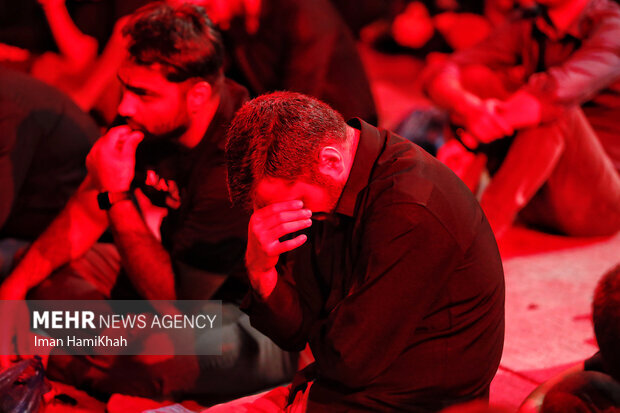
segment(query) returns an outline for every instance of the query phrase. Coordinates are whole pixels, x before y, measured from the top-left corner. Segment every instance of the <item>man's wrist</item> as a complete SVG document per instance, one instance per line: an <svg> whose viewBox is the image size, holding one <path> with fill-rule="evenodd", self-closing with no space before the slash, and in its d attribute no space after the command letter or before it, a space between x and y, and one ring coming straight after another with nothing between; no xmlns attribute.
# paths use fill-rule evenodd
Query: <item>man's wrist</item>
<svg viewBox="0 0 620 413"><path fill-rule="evenodd" d="M2 284L0 288L0 300L21 300L25 299L28 291L28 287L24 280L19 277L17 277L12 273Z"/></svg>
<svg viewBox="0 0 620 413"><path fill-rule="evenodd" d="M249 271L249 277L251 286L255 293L264 301L266 301L274 290L277 284L278 276L276 268L269 269L271 270L260 272L253 272Z"/></svg>
<svg viewBox="0 0 620 413"><path fill-rule="evenodd" d="M513 128L520 128L538 125L541 121L542 106L541 102L537 97L525 90L521 89L513 94L505 103L504 107L504 117Z"/></svg>
<svg viewBox="0 0 620 413"><path fill-rule="evenodd" d="M478 97L470 93L465 92L460 99L457 100L453 108L456 113L463 118L467 118L473 112L477 111L482 104L482 100Z"/></svg>
<svg viewBox="0 0 620 413"><path fill-rule="evenodd" d="M132 199L132 195L130 191L101 191L97 196L97 200L100 210L110 210L112 206L118 203L123 201L127 201Z"/></svg>

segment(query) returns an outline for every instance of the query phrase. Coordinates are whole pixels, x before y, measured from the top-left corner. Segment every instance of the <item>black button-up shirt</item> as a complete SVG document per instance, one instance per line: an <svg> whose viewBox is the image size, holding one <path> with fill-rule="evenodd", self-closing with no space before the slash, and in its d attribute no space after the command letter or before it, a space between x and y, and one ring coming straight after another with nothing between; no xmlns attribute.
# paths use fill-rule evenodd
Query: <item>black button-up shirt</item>
<svg viewBox="0 0 620 413"><path fill-rule="evenodd" d="M415 145L387 131L381 131L354 118L350 124L362 132L350 175L333 215L326 220L313 222L307 243L282 256L278 266L278 281L272 294L264 301L249 293L245 304L253 325L286 349L301 350L308 341L316 360L314 383L310 392L308 411L355 410L359 409L435 411L454 403L485 396L501 357L504 329L504 280L501 262L493 234L478 204L466 186L446 167Z"/></svg>

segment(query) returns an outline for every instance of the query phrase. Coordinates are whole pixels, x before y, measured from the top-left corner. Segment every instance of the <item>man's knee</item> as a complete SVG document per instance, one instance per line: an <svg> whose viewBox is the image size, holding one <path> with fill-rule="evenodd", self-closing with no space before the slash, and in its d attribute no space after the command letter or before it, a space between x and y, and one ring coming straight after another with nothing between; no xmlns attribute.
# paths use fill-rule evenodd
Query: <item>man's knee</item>
<svg viewBox="0 0 620 413"><path fill-rule="evenodd" d="M69 266L65 266L54 273L29 291L26 298L30 300L100 300L105 298L104 294L96 288L96 286L86 280Z"/></svg>

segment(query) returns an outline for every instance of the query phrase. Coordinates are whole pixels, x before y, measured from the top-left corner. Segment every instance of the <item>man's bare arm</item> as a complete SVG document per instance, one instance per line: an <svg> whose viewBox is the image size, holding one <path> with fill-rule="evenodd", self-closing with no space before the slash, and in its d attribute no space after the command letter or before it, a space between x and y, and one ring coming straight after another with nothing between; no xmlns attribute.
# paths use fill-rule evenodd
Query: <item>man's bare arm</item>
<svg viewBox="0 0 620 413"><path fill-rule="evenodd" d="M143 298L151 300L174 300L176 296L174 274L169 253L163 247L148 228L136 206L129 200L116 202L110 209L108 214L115 242L121 256L123 266L134 286Z"/></svg>
<svg viewBox="0 0 620 413"><path fill-rule="evenodd" d="M461 125L481 142L488 142L513 134L513 128L510 124L497 110L499 101L491 99L482 99L464 88L460 79L460 72L457 65L450 63L428 80L426 90L433 101L438 105L448 110L454 123Z"/></svg>
<svg viewBox="0 0 620 413"><path fill-rule="evenodd" d="M471 108L481 104L481 99L475 95L467 91L462 85L460 79L460 71L457 65L451 64L447 64L443 69L438 71L428 81L426 88L428 94L435 104L445 109L457 117L464 118Z"/></svg>
<svg viewBox="0 0 620 413"><path fill-rule="evenodd" d="M84 181L59 215L33 244L19 264L0 287L0 299L23 299L30 288L37 285L56 269L83 254L95 243L108 226L108 220L105 213L98 208L96 197L98 192L89 176Z"/></svg>
<svg viewBox="0 0 620 413"><path fill-rule="evenodd" d="M126 199L114 203L107 212L116 245L121 256L123 266L135 287L143 298L153 300L174 300L176 295L175 290L175 278L169 254L149 229L139 211L132 201ZM86 160L86 165L100 191L112 193L130 191L135 171L135 158L137 147L144 137L141 132L133 131L128 126L121 126L111 129L94 145Z"/></svg>

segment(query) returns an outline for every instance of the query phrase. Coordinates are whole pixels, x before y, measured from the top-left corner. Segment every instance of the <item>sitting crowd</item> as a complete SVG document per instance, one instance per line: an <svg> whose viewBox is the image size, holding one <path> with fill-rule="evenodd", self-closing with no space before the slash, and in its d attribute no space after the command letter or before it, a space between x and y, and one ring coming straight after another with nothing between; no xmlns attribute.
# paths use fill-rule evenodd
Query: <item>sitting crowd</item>
<svg viewBox="0 0 620 413"><path fill-rule="evenodd" d="M353 33L329 0L151 1L117 20L99 56L96 41L78 30L62 0L41 0L60 53L29 67L30 75L0 65L0 300L220 300L222 304L222 355L118 356L72 355L55 348L46 361L46 375L105 400L116 393L161 400L196 400L213 411L486 411L491 383L499 367L504 341L504 273L497 244L517 220L544 230L572 236L612 235L620 230L620 184L616 113L620 108L620 6L610 0L541 0L515 11L485 39L429 62L424 74L424 89L436 109L445 113L444 142L435 158L416 144L382 127ZM601 352L586 364L588 372L562 380L545 393L542 411L568 411L571 398L594 390L605 406L618 406L619 272L616 268L601 281L594 300L594 324ZM0 365L11 366L17 321L8 316L0 332Z"/></svg>

